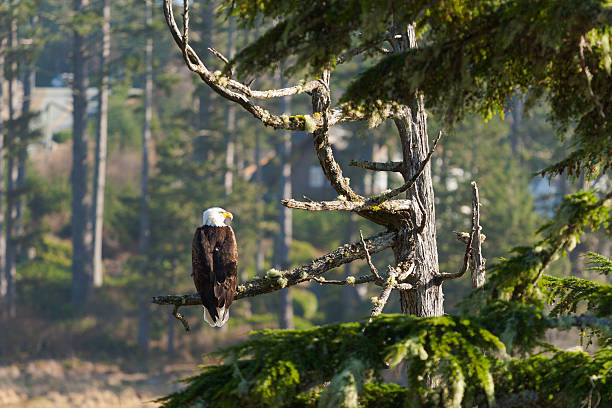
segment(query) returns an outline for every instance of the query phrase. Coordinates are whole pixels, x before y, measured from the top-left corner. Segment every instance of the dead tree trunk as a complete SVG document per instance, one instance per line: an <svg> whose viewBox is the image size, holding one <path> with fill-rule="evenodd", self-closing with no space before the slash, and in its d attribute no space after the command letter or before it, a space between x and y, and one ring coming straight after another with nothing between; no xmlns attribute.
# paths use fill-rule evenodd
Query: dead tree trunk
<svg viewBox="0 0 612 408"><path fill-rule="evenodd" d="M439 273L438 256L436 236L434 194L430 163L427 163L415 185L406 192L406 197L413 205L412 220L402 220L394 252L397 267L404 269L407 265L415 264L409 283L415 288L410 290L400 290L400 300L403 313L419 316L439 316L444 313L441 283L437 282L436 277ZM410 180L419 171L421 164L425 162L429 149L427 118L423 101L423 97L418 95L412 107L404 106L394 120L398 130L402 147L403 165L401 173L405 181ZM394 51L398 52L411 48L416 48L414 26L409 26L401 37L396 36L393 46Z"/></svg>
<svg viewBox="0 0 612 408"><path fill-rule="evenodd" d="M93 284L96 288L102 286L103 282L102 247L102 240L104 205L104 197L106 174L107 142L108 124L108 110L109 76L107 66L110 56L110 0L103 0L102 5L102 47L100 59L100 72L101 76L98 94L98 116L94 176L92 221L93 219L93 249L92 247Z"/></svg>
<svg viewBox="0 0 612 408"><path fill-rule="evenodd" d="M435 278L439 273L435 220L434 194L430 168L428 163L421 176L413 188L406 191L406 197L412 204L411 217L402 218L396 244L393 248L397 267L405 271L411 264L415 266L408 281L414 288L409 290L400 290L400 302L403 313L419 316L439 316L443 314L443 297L441 284L435 282ZM405 107L405 116L395 120L402 143L404 168L401 173L405 181L410 180L419 170L420 165L425 161L429 148L426 119L426 114L421 100L418 100L415 115L410 108Z"/></svg>

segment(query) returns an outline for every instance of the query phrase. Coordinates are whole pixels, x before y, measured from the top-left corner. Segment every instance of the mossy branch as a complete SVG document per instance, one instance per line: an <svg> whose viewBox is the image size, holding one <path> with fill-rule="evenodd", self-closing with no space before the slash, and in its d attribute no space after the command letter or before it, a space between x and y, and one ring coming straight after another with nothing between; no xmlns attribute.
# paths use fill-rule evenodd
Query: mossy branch
<svg viewBox="0 0 612 408"><path fill-rule="evenodd" d="M278 279L272 279L264 277L259 277L239 285L234 300L238 300L247 297L251 297L279 290L283 287L290 286L309 281L338 266L367 257L361 242L356 242L347 244L321 257L317 258L307 265L296 268L290 271L279 271L279 278L286 279L285 285L277 285ZM183 295L166 295L153 297L152 302L159 305L192 306L201 305L201 300L198 293ZM365 243L369 253L377 253L392 246L397 234L393 232L385 232L365 239Z"/></svg>
<svg viewBox="0 0 612 408"><path fill-rule="evenodd" d="M181 33L175 19L171 0L164 0L163 8L166 22L175 41L182 53L187 66L192 72L197 73L208 86L222 97L238 104L267 126L277 129L294 130L306 130L306 124L304 120L299 121L297 116L289 116L290 120L284 120L281 116L272 114L261 106L253 104L248 98L252 97L261 99L276 98L310 92L321 85L318 81L313 81L287 88L262 91L251 90L249 86L228 77L219 72L211 72L188 43L188 9L186 0L184 4L185 15L183 35ZM316 126L321 126L323 121L314 119Z"/></svg>

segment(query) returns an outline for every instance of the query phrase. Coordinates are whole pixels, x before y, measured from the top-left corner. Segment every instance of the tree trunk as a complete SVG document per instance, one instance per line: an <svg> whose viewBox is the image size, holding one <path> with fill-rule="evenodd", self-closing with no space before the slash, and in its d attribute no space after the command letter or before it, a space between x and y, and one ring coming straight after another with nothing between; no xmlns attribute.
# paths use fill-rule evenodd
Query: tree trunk
<svg viewBox="0 0 612 408"><path fill-rule="evenodd" d="M414 187L406 192L406 197L413 202L414 215L408 219L403 220L395 245L393 249L397 266L404 270L411 264L415 264L412 279L415 290L400 290L400 304L403 313L418 316L441 316L444 312L442 286L436 283L434 278L439 272L436 236L434 194L430 163L426 167ZM416 173L429 152L429 145L427 127L427 119L422 96L417 96L413 108L406 106L402 108L403 118L394 119L402 141L402 149L404 165L403 177L406 182ZM417 47L414 37L414 26L409 26L409 38L403 38L403 43L398 44L398 50ZM422 232L418 233L417 228L421 225L423 216L426 217ZM423 215L417 200L424 209Z"/></svg>
<svg viewBox="0 0 612 408"><path fill-rule="evenodd" d="M92 292L93 281L90 268L89 255L90 241L87 226L88 219L87 190L87 139L86 135L87 117L87 97L86 93L88 82L86 71L87 47L84 36L76 29L74 33L73 64L74 77L73 82L73 165L71 174L72 192L72 242L73 246L72 261L72 302L77 305L86 303L90 299ZM74 0L73 5L76 13L82 12L84 8L88 6L88 0Z"/></svg>
<svg viewBox="0 0 612 408"><path fill-rule="evenodd" d="M93 286L100 287L103 283L102 240L104 205L104 197L106 173L107 144L108 122L108 107L109 79L107 65L110 55L110 0L103 0L102 5L102 50L100 58L100 68L101 80L98 95L98 116L96 146L95 159L92 220L93 220L93 246L92 250L93 256L92 262L93 272Z"/></svg>
<svg viewBox="0 0 612 408"><path fill-rule="evenodd" d="M4 57L5 39L0 39L0 187L1 187L4 177L5 138L4 111L4 96L3 92L5 79L4 74ZM5 221L4 212L2 211L4 198L5 195L4 188L0 188L0 297L0 302L4 302L7 291L7 284L6 277L4 272L6 244L4 231Z"/></svg>
<svg viewBox="0 0 612 408"><path fill-rule="evenodd" d="M226 149L224 183L225 193L227 197L233 192L233 178L235 167L235 133L236 111L234 104L229 104L226 109L226 130L227 134L226 143ZM234 25L233 20L230 17L228 31L228 48L227 57L231 59L235 53L234 40Z"/></svg>
<svg viewBox="0 0 612 408"><path fill-rule="evenodd" d="M144 115L142 145L141 199L140 229L139 232L139 247L141 255L145 254L148 248L149 236L149 215L148 211L149 197L148 191L149 171L149 144L151 136L152 103L153 83L152 64L153 42L151 36L148 36L145 42L145 67L146 73L145 78L144 101ZM149 309L149 300L146 294L142 298L139 307L138 330L138 344L144 350L148 350L149 332L149 322L150 318ZM145 27L150 28L152 21L152 8L151 1L145 1Z"/></svg>
<svg viewBox="0 0 612 408"><path fill-rule="evenodd" d="M5 261L4 268L6 283L6 302L4 306L4 312L7 317L15 317L15 287L16 267L15 263L16 253L16 246L14 232L14 228L16 216L16 202L17 164L15 160L16 147L19 143L17 139L16 128L14 121L16 120L16 109L17 77L18 73L17 68L17 62L14 58L9 61L8 98L9 124L11 128L12 137L9 141L9 148L7 164L6 203L5 245ZM17 46L17 25L16 20L11 14L9 25L9 50L14 51Z"/></svg>
<svg viewBox="0 0 612 408"><path fill-rule="evenodd" d="M281 205L280 200L278 205L280 230L275 240L274 257L274 262L275 268L286 271L289 267L289 255L292 238L292 216L291 209ZM291 177L291 166L290 159L292 146L291 137L291 132L283 132L282 141L278 153L281 160L281 199L290 199L292 190ZM279 325L281 329L290 329L294 328L293 317L293 309L292 298L290 288L286 288L280 291L279 320ZM290 101L288 97L283 97L281 110L285 113L290 112ZM285 86L284 81L281 80L281 88Z"/></svg>
<svg viewBox="0 0 612 408"><path fill-rule="evenodd" d="M207 145L208 143L206 132L202 132L210 129L211 125L211 104L212 94L211 90L205 87L198 87L198 115L196 119L196 128L200 133L196 141L195 152L197 159L202 162L208 159L209 153ZM204 49L212 46L213 34L212 28L214 21L214 14L212 2L200 2L202 23L203 28L201 31L201 42Z"/></svg>

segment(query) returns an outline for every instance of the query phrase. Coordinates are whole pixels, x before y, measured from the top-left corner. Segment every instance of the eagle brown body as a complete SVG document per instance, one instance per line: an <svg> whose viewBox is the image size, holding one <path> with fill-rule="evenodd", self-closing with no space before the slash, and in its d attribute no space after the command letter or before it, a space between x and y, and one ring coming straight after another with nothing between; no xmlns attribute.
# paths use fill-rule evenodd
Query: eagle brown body
<svg viewBox="0 0 612 408"><path fill-rule="evenodd" d="M237 286L237 247L234 232L230 226L218 226L205 225L197 228L194 235L192 246L192 274L196 288L201 298L203 305L208 312L208 318L204 312L204 319L212 326L221 327L227 320L229 316L229 308L232 303Z"/></svg>

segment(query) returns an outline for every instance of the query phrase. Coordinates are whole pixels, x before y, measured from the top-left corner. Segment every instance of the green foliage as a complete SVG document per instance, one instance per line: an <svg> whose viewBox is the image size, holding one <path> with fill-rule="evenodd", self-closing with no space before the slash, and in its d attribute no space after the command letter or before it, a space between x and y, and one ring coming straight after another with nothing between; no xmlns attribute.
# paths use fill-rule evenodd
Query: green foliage
<svg viewBox="0 0 612 408"><path fill-rule="evenodd" d="M539 355L523 359L514 359L506 363L499 364L495 370L496 394L504 397L498 397L501 406L508 407L547 407L556 408L594 406L604 406L612 400L612 388L609 383L612 379L612 372L609 365L612 360L612 349L603 347L592 356L580 351L557 351L550 357Z"/></svg>
<svg viewBox="0 0 612 408"><path fill-rule="evenodd" d="M574 150L563 160L544 169L543 173L554 175L567 170L570 175L582 173L593 176L612 167L611 127L606 115L609 110L612 91L611 69L612 53L612 18L608 0L529 0L445 1L441 2L413 1L398 7L388 0L345 0L298 2L283 0L256 1L250 0L233 1L225 0L226 13L236 16L243 25L252 27L255 23L279 22L237 54L232 62L242 74L249 75L287 65L286 73L318 75L322 69L335 69L337 57L354 47L365 50L364 57L376 62L353 80L342 98L346 109L372 116L398 104L410 104L416 89L423 92L426 105L451 125L462 119L466 112L476 112L488 120L497 113L503 114L517 94L525 97L527 110L540 99L546 99L551 107L550 117L561 137L572 129ZM413 22L419 30L422 40L419 49L393 53L380 58L378 50L390 27L394 25L400 30Z"/></svg>
<svg viewBox="0 0 612 408"><path fill-rule="evenodd" d="M588 252L587 255L589 259L590 266L586 270L593 270L598 272L604 275L608 275L612 273L612 260L608 259L601 255L592 252Z"/></svg>
<svg viewBox="0 0 612 408"><path fill-rule="evenodd" d="M19 265L17 273L17 286L18 295L24 299L29 299L28 305L38 316L49 319L56 319L65 317L72 309L70 304L66 301L70 296L70 289L71 275L70 270L72 249L69 243L45 236L36 244L36 258L23 262ZM45 297L40 297L43 292Z"/></svg>
<svg viewBox="0 0 612 408"><path fill-rule="evenodd" d="M518 302L511 302L500 300L488 302L474 315L470 317L478 322L485 328L495 334L505 345L508 351L514 353L526 354L533 350L536 346L542 345L542 339L549 327L549 323L546 316L538 307Z"/></svg>
<svg viewBox="0 0 612 408"><path fill-rule="evenodd" d="M545 275L543 278L543 285L548 291L548 295L549 303L554 305L549 315L556 316L569 313L576 313L579 302L585 302L587 310L600 317L612 316L612 285L599 283L584 279L574 277L560 278Z"/></svg>
<svg viewBox="0 0 612 408"><path fill-rule="evenodd" d="M240 404L251 406L317 407L340 406L386 407L391 406L463 407L499 405L513 407L529 406L580 407L587 400L604 402L612 399L609 383L612 379L610 370L611 352L609 347L604 347L591 356L583 352L554 350L550 357L539 355L523 359L507 359L503 346L492 333L466 320L451 317L431 318L416 318L398 315L381 315L371 323L348 323L298 331L269 330L258 332L247 342L215 353L225 359L223 365L205 366L200 374L186 380L187 388L161 399L165 407L182 407L204 402L215 408ZM408 388L379 382L383 369L406 360L409 383ZM531 306L514 303L513 313L517 323L513 328L520 328L521 322L538 321L532 326L546 326L546 319ZM532 337L527 328L514 334L515 339L520 342L524 336ZM433 391L426 385L429 378L442 384ZM498 316L508 316L509 309ZM499 310L509 306L500 305ZM493 326L504 322L493 322Z"/></svg>
<svg viewBox="0 0 612 408"><path fill-rule="evenodd" d="M200 398L215 406L243 403L252 406L268 406L270 394L281 397L274 401L274 406L290 406L297 397L305 398L312 388L331 381L330 386L338 392L327 391L321 394L321 404L342 404L353 407L357 395L361 394L364 381L375 378L392 363L407 360L411 384L416 391L412 398L417 401L443 407L445 395L433 393L427 387L427 376L455 378L450 388L460 401L464 397L470 399L483 393L490 394L492 390L489 356L503 352L504 346L490 333L466 320L448 316L428 319L399 315L382 315L368 323L345 323L298 331L265 330L258 332L247 342L214 353L224 359L224 365L204 368L201 374L189 379L187 388L162 399L167 407L187 405ZM224 386L218 388L212 385L213 380Z"/></svg>
<svg viewBox="0 0 612 408"><path fill-rule="evenodd" d="M545 267L552 261L574 248L585 228L589 227L593 230L597 230L602 225L606 227L611 213L606 198L600 201L594 191L582 191L575 194L566 196L557 210L554 217L539 230L545 237L532 247L517 247L513 249L514 256L507 259L501 259L489 268L490 278L485 289L490 295L490 299L514 300L524 302L541 302L536 285Z"/></svg>

